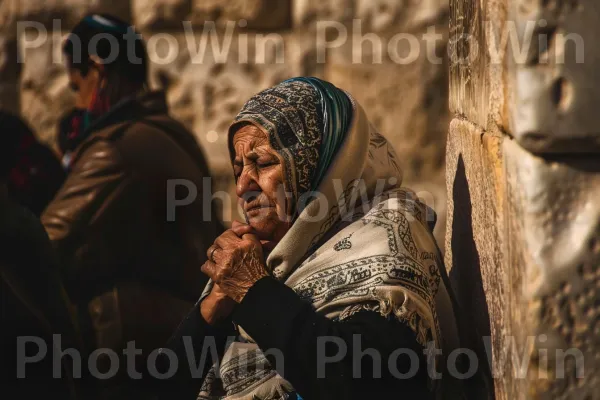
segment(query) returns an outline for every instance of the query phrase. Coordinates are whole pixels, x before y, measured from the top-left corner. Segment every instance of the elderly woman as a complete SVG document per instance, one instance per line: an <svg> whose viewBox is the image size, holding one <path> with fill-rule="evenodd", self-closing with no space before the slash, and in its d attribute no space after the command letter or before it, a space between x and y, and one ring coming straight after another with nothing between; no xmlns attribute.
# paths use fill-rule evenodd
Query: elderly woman
<svg viewBox="0 0 600 400"><path fill-rule="evenodd" d="M239 201L245 215L245 223L234 222L232 228L219 237L208 251L209 260L201 269L213 280L196 308L181 325L163 354L179 356L178 372L164 398L233 399L319 399L428 398L439 389L442 366L425 356L425 348L450 349L454 344L455 326L452 307L445 283L445 274L432 232L433 213L401 186L401 171L392 147L370 124L362 108L349 94L317 78L293 78L254 96L245 105L229 130L229 147ZM211 346L220 359L211 361Z"/></svg>

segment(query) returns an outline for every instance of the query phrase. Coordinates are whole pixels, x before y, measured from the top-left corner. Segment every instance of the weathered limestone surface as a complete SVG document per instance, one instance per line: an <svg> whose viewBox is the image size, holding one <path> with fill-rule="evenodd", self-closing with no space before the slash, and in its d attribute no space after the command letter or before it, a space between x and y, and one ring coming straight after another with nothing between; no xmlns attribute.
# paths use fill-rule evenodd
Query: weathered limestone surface
<svg viewBox="0 0 600 400"><path fill-rule="evenodd" d="M198 51L202 41L208 40L203 36L179 36L177 43L181 50L174 61L165 64L156 61L168 55L167 49L157 47L156 52L157 56L151 70L151 78L153 84L166 90L174 115L193 129L209 157L211 169L220 174L231 174L231 167L226 139L229 125L246 100L256 93L290 77L301 75L322 75L319 71L320 66L314 62L314 43L308 38L300 36L285 36L277 34L248 34L242 33L232 38L229 51L220 51L209 45L204 53Z"/></svg>
<svg viewBox="0 0 600 400"><path fill-rule="evenodd" d="M448 53L450 61L450 108L453 113L464 117L483 128L496 131L498 129L505 130L507 125L505 109L505 67L508 57L502 43L506 43L506 15L508 0L467 0L463 1L451 1L450 10L450 35L448 47Z"/></svg>
<svg viewBox="0 0 600 400"><path fill-rule="evenodd" d="M451 284L461 308L461 344L475 350L484 373L482 379L486 378L489 386L493 385L484 365L491 355L497 368L496 375L509 376L511 366L502 362L505 350L502 346L505 337L511 334L510 323L506 315L511 306L512 298L505 293L510 291L506 277L512 272L503 259L504 254L506 193L502 147L503 138L486 133L470 122L455 119L451 122L446 155L446 174L448 199L446 249L446 264ZM506 391L496 383L496 399L514 399ZM486 398L481 388L470 388L471 398ZM491 337L491 345L486 348L485 337Z"/></svg>
<svg viewBox="0 0 600 400"><path fill-rule="evenodd" d="M131 0L131 6L133 17L133 21L138 29L183 29L182 21L189 20L191 12L191 5L190 0Z"/></svg>
<svg viewBox="0 0 600 400"><path fill-rule="evenodd" d="M405 1L401 0L295 0L293 12L294 24L299 27L307 27L317 30L319 21L323 26L331 22L335 22L350 26L354 20L359 20L363 30L370 32L405 32L420 29L426 26L436 24L444 19L448 11L448 3L442 0Z"/></svg>
<svg viewBox="0 0 600 400"><path fill-rule="evenodd" d="M594 399L598 389L600 310L597 300L600 296L600 248L597 241L600 228L600 208L597 199L600 194L600 164L595 157L572 156L549 160L532 155L510 138L487 133L468 121L454 119L451 124L447 151L448 215L446 245L446 261L451 282L462 308L462 318L475 328L463 330L463 335L484 359L489 354L481 341L482 337L491 336L492 373L496 399Z"/></svg>
<svg viewBox="0 0 600 400"><path fill-rule="evenodd" d="M393 47L392 54L387 50L394 35L379 35L382 44L375 47L366 39L362 45L358 38L354 38L346 45L332 50L325 69L326 78L354 95L365 109L371 121L388 139L392 140L401 160L411 160L403 164L405 180L413 183L425 176L442 175L444 159L444 136L449 120L446 116L447 102L447 65L444 56L445 42L440 41L436 53L439 59L432 59L435 63L428 59L424 41L416 41L414 46L403 40ZM413 61L405 64L393 61L402 59ZM441 28L437 29L440 36L446 32Z"/></svg>
<svg viewBox="0 0 600 400"><path fill-rule="evenodd" d="M207 21L216 21L223 23L230 21L246 20L248 29L272 30L291 28L291 0L232 0L225 2L221 0L192 0L192 20L197 24L203 24Z"/></svg>
<svg viewBox="0 0 600 400"><path fill-rule="evenodd" d="M300 27L307 27L316 28L319 21L334 21L343 24L351 22L354 13L353 0L293 0L293 21L295 26Z"/></svg>
<svg viewBox="0 0 600 400"><path fill-rule="evenodd" d="M513 141L507 140L504 145L508 186L518 213L517 229L510 242L520 243L521 250L527 257L522 265L523 282L522 286L524 327L528 333L536 336L532 349L529 390L532 398L551 399L598 399L600 359L600 308L598 301L600 297L600 248L599 244L600 224L600 204L597 200L600 194L600 163L596 157L567 156L558 160L548 160L532 155Z"/></svg>
<svg viewBox="0 0 600 400"><path fill-rule="evenodd" d="M35 44L36 32L25 32L19 37L22 72L20 82L21 106L21 114L31 126L40 139L52 145L56 135L58 120L67 109L72 106L73 97L68 84L68 80L61 51L64 34L59 33L51 36L39 46L29 47L31 43Z"/></svg>
<svg viewBox="0 0 600 400"><path fill-rule="evenodd" d="M481 56L468 59L450 57L450 106L456 117L450 125L447 155L448 218L446 263L463 313L474 326L477 342L489 326L493 352L491 371L496 399L599 399L600 288L599 223L600 161L597 156L582 153L597 152L595 134L600 128L597 113L589 108L596 101L598 61L594 48L585 51L585 63L578 63L574 40L566 45L561 37L578 34L585 38L597 31L598 2L502 0L488 1L451 0L451 49L454 35L472 34L471 40L457 46L457 53L463 56L476 47ZM519 59L518 48L522 46L529 20L531 47ZM469 286L481 280L481 285Z"/></svg>
<svg viewBox="0 0 600 400"><path fill-rule="evenodd" d="M135 22L139 29L159 29L163 28L183 30L185 21L192 27L201 27L207 23L213 23L217 26L223 27L230 23L236 23L244 19L241 27L256 30L270 30L285 29L291 27L291 0L231 0L227 1L217 0L132 0L132 6Z"/></svg>
<svg viewBox="0 0 600 400"><path fill-rule="evenodd" d="M513 134L524 147L535 153L554 153L575 152L579 153L600 152L600 132L595 104L600 101L600 92L597 88L600 81L600 71L597 64L600 51L594 44L598 36L597 24L600 17L600 2L592 0L532 2L527 0L515 0L508 17L516 22L520 39L525 44L531 42L528 50L510 57L513 83L511 87L514 98L511 108L511 126Z"/></svg>

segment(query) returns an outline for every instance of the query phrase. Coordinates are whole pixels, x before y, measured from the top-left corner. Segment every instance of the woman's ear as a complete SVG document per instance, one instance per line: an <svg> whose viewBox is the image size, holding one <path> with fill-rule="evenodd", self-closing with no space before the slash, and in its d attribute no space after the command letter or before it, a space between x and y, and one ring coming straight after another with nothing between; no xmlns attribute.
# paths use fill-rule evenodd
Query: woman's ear
<svg viewBox="0 0 600 400"><path fill-rule="evenodd" d="M101 69L104 70L104 68L102 60L96 55L91 55L89 56L90 66L99 70Z"/></svg>

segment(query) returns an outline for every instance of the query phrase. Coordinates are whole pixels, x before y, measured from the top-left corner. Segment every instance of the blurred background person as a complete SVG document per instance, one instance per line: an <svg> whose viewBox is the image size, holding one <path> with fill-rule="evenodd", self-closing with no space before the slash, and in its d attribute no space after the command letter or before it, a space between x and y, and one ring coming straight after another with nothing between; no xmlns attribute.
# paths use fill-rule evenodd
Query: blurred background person
<svg viewBox="0 0 600 400"><path fill-rule="evenodd" d="M5 153L11 155L11 162L7 166L7 186L8 194L13 200L32 211L35 215L39 216L54 196L64 181L65 175L58 159L51 149L37 140L33 132L26 123L16 116L4 111L0 111L0 141Z"/></svg>
<svg viewBox="0 0 600 400"><path fill-rule="evenodd" d="M42 220L61 262L63 278L71 298L77 306L86 339L96 348L108 348L122 354L127 342L134 340L137 348L142 350L143 356L137 357L140 366L146 365L145 356L165 342L200 294L207 280L198 267L206 260L206 250L222 230L220 222L205 204L201 195L187 205L178 207L174 220L167 220L169 179L187 180L202 194L204 184L210 185L210 175L203 153L191 133L169 115L164 93L147 90L147 54L141 38L127 44L126 34L134 32L129 24L109 15L92 14L85 17L71 32L64 45L70 84L85 110L76 124L70 124L65 164L68 170L66 182L42 216ZM118 377L105 386L105 398L148 398L142 386L135 388ZM95 48L89 44L97 35L110 36L111 40L99 39ZM180 186L181 191L173 194L180 200L188 195L187 189ZM118 55L107 63L112 52ZM101 358L99 369L104 371Z"/></svg>
<svg viewBox="0 0 600 400"><path fill-rule="evenodd" d="M23 399L37 399L52 395L62 399L75 399L77 394L71 372L69 356L55 365L53 358L53 335L60 335L61 349L74 348L81 350L81 344L76 333L75 325L69 310L67 298L57 272L56 263L48 237L38 219L33 213L13 200L9 188L13 183L15 167L24 154L7 145L6 140L0 148L0 341L0 387L4 398L12 398L16 394ZM3 128L11 126L21 130L4 131L4 138L15 138L12 132L26 132L24 126L16 118L3 115L0 123ZM25 355L31 359L25 365L23 379L18 379L18 365L23 365ZM33 363L36 354L43 357ZM18 338L23 338L20 345Z"/></svg>

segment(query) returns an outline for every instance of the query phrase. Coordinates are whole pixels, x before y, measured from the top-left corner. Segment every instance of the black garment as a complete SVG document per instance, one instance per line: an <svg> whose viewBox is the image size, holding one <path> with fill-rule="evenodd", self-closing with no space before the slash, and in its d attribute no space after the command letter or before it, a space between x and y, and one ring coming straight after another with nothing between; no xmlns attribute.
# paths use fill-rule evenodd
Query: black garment
<svg viewBox="0 0 600 400"><path fill-rule="evenodd" d="M279 374L289 381L303 399L380 399L411 398L425 399L431 396L427 388L427 365L423 349L416 341L414 332L410 328L394 319L388 319L375 312L363 311L342 322L330 320L316 313L310 304L300 299L291 288L272 278L263 278L252 287L234 313L233 321L244 329L256 342L262 350L279 349L284 357L284 366L276 365ZM179 357L178 375L169 382L162 382L161 395L166 399L192 399L197 395L208 368L214 361L205 353L202 378L193 379L190 374L184 341L184 336L191 336L194 347L194 356L196 366L201 358L205 338L215 334L218 349L223 350L227 335L232 333L232 324L226 324L217 328L209 326L202 318L197 306L183 323L166 348L172 351ZM327 357L335 357L339 350L338 344L334 344L333 340L342 341L347 349L346 355L336 362L317 359L319 337L322 343L328 343L323 348ZM416 356L412 363L408 356L390 357L397 348L411 350ZM374 363L374 358L366 354L367 349L375 349L380 355L381 362ZM397 374L407 374L411 371L415 372L413 379L399 379ZM324 378L318 378L319 362L324 372ZM379 367L382 372L379 379L373 370ZM390 359L398 361L391 369L388 363ZM352 351L354 345L363 351ZM272 365L276 360L270 359Z"/></svg>
<svg viewBox="0 0 600 400"><path fill-rule="evenodd" d="M49 396L64 399L75 398L75 386L71 376L69 357L62 358L63 364L53 364L53 344L58 345L59 339L62 349L74 348L81 350L74 326L67 307L67 301L54 264L50 243L39 221L26 209L4 198L0 198L0 385L5 398L34 399L44 398ZM31 357L46 349L45 357L36 362L28 362L24 367L24 379L17 379L19 360L23 363L23 358L19 356L19 348ZM53 378L53 374L60 374L61 378ZM36 337L25 340L25 336Z"/></svg>
<svg viewBox="0 0 600 400"><path fill-rule="evenodd" d="M7 180L8 194L13 200L32 211L38 217L55 195L65 179L65 173L59 160L51 149L37 140L33 132L27 124L15 115L0 111L0 177Z"/></svg>
<svg viewBox="0 0 600 400"><path fill-rule="evenodd" d="M9 177L8 187L10 196L20 204L26 207L39 217L47 206L52 200L65 180L66 175L59 160L50 148L39 142L35 142L30 145L19 150L17 163L11 171Z"/></svg>
<svg viewBox="0 0 600 400"><path fill-rule="evenodd" d="M63 155L68 154L76 150L77 148L86 138L83 131L83 121L86 110L84 109L74 108L66 114L60 119L57 135L57 140L60 151Z"/></svg>

